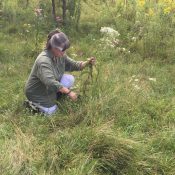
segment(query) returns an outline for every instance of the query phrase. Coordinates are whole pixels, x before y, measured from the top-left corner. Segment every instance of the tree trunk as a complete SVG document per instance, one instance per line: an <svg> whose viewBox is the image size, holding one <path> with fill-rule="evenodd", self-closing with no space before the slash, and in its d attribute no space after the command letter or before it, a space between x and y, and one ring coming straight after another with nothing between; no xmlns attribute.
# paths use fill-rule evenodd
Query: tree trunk
<svg viewBox="0 0 175 175"><path fill-rule="evenodd" d="M56 15L55 4L55 0L52 0L52 14L55 21L56 19Z"/></svg>
<svg viewBox="0 0 175 175"><path fill-rule="evenodd" d="M26 3L25 8L28 8L29 4L29 0L26 0Z"/></svg>
<svg viewBox="0 0 175 175"><path fill-rule="evenodd" d="M62 14L63 20L63 24L66 24L66 0L62 0Z"/></svg>

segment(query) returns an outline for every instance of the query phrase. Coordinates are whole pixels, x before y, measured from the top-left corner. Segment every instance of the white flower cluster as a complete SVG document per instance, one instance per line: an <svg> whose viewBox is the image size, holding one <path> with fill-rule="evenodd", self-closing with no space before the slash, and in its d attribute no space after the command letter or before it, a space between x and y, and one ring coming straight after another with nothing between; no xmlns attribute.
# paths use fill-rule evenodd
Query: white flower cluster
<svg viewBox="0 0 175 175"><path fill-rule="evenodd" d="M23 24L23 27L26 33L29 33L32 26L31 24Z"/></svg>
<svg viewBox="0 0 175 175"><path fill-rule="evenodd" d="M150 81L156 82L156 78L149 78L149 82Z"/></svg>
<svg viewBox="0 0 175 175"><path fill-rule="evenodd" d="M137 76L135 75L134 75L130 78L129 83L132 83L132 87L133 86L135 90L140 90L141 88L139 84L139 79L135 77Z"/></svg>
<svg viewBox="0 0 175 175"><path fill-rule="evenodd" d="M136 37L132 37L131 39L134 43L135 41L136 43L137 39Z"/></svg>
<svg viewBox="0 0 175 175"><path fill-rule="evenodd" d="M108 27L101 27L100 31L103 35L103 39L102 37L101 40L100 39L102 46L103 44L104 48L110 47L113 48L118 45L119 45L120 41L118 38L120 35L120 33L112 28Z"/></svg>
<svg viewBox="0 0 175 175"><path fill-rule="evenodd" d="M122 43L119 39L120 33L112 28L108 27L101 27L100 31L103 35L103 38L101 38L101 44L99 45L103 45L104 49L109 48L109 47L112 48L116 48L117 51L125 53L129 53L131 52L126 49L127 48L121 47L121 43Z"/></svg>
<svg viewBox="0 0 175 175"><path fill-rule="evenodd" d="M101 27L100 32L104 34L109 36L116 37L120 36L120 33L112 28L108 27Z"/></svg>
<svg viewBox="0 0 175 175"><path fill-rule="evenodd" d="M118 47L117 46L117 50L124 53L130 53L130 51L123 47L124 48Z"/></svg>

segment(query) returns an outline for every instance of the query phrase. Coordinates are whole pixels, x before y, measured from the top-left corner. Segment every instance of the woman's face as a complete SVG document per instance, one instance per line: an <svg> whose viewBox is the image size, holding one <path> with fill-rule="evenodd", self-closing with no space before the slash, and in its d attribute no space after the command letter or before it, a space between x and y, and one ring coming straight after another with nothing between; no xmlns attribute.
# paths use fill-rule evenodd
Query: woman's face
<svg viewBox="0 0 175 175"><path fill-rule="evenodd" d="M60 50L56 48L52 48L51 50L54 56L57 57L62 57L65 53L65 51L60 51Z"/></svg>

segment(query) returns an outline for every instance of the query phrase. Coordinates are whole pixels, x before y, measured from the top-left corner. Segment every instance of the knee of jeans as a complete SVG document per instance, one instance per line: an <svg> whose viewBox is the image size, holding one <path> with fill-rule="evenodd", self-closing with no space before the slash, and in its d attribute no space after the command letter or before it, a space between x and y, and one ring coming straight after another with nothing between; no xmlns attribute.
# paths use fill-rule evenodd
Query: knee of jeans
<svg viewBox="0 0 175 175"><path fill-rule="evenodd" d="M65 74L64 74L61 80L61 84L66 87L69 88L73 86L75 81L75 77L73 75Z"/></svg>
<svg viewBox="0 0 175 175"><path fill-rule="evenodd" d="M72 81L73 85L75 81L75 77L73 75L69 75L70 79L69 79L71 83Z"/></svg>
<svg viewBox="0 0 175 175"><path fill-rule="evenodd" d="M44 113L46 115L51 115L55 113L56 113L56 112L58 108L58 107L59 106L55 105L49 108L43 107L44 106L39 106L40 112Z"/></svg>

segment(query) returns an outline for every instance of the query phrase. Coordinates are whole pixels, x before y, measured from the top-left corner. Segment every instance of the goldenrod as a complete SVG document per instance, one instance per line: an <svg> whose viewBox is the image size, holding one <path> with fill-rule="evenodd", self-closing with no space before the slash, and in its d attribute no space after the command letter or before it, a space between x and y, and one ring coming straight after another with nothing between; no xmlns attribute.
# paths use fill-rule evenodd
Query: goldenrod
<svg viewBox="0 0 175 175"><path fill-rule="evenodd" d="M164 14L169 14L171 11L171 7L168 7L164 9Z"/></svg>

